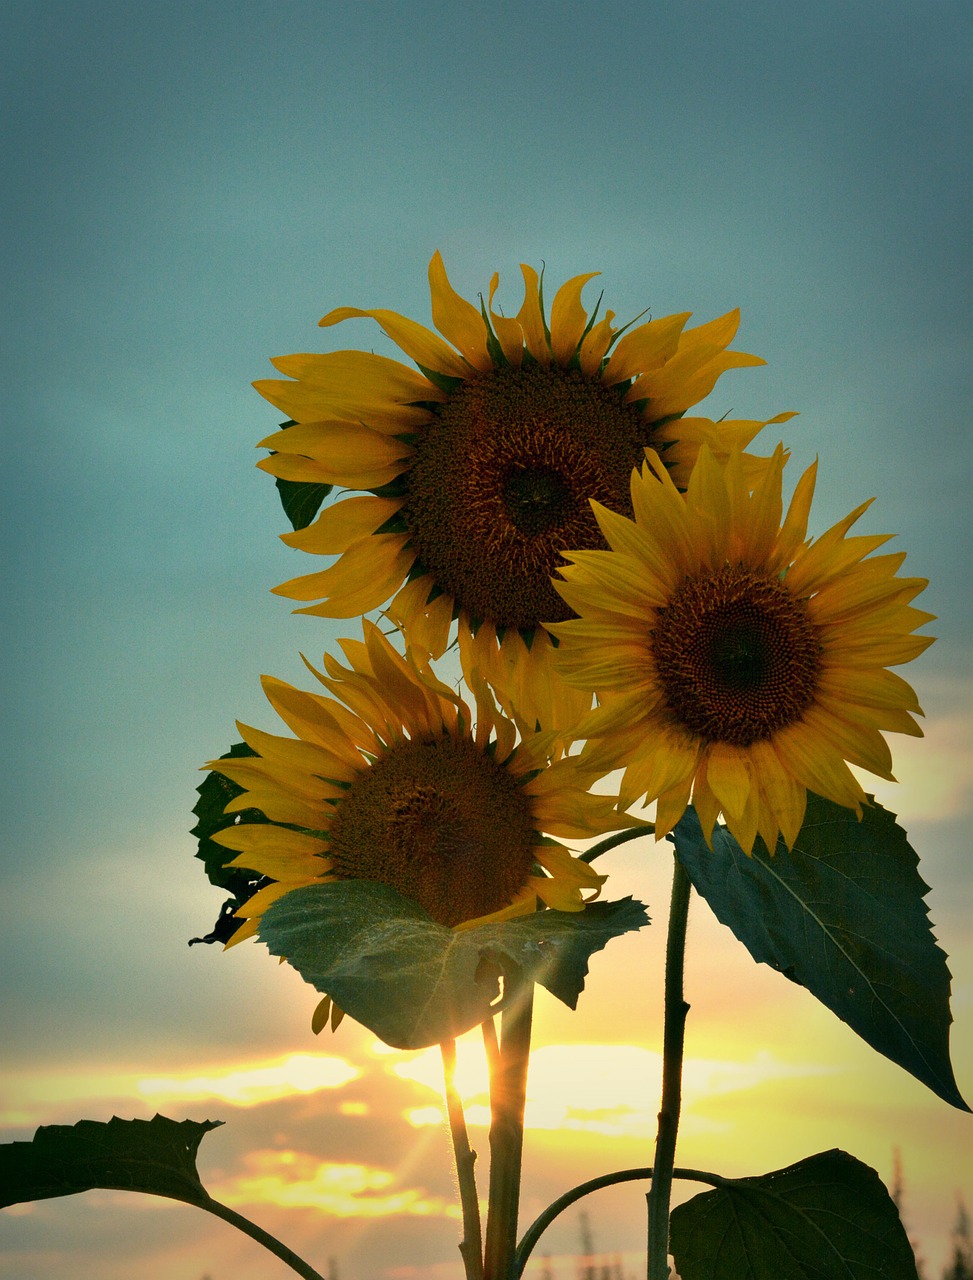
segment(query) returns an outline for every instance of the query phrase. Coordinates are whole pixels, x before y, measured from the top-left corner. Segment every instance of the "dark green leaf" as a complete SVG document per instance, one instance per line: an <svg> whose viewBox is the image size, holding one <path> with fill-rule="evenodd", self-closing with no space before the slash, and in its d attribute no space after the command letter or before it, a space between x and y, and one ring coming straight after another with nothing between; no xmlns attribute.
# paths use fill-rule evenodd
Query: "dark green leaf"
<svg viewBox="0 0 973 1280"><path fill-rule="evenodd" d="M872 1047L901 1066L952 1105L969 1111L957 1088L949 1058L950 978L945 956L932 933L923 895L929 890L917 872L918 859L893 815L877 804L865 808L860 823L853 811L809 794L806 820L791 853L781 844L772 858L758 840L751 859L722 827L714 831L712 850L707 847L695 812L690 808L673 833L677 852L697 891L754 956L808 989Z"/></svg>
<svg viewBox="0 0 973 1280"><path fill-rule="evenodd" d="M72 1126L45 1126L38 1129L32 1142L17 1142L0 1145L0 1206L79 1193L96 1188L129 1190L163 1196L208 1208L211 1199L200 1183L195 1164L197 1151L203 1136L223 1122L175 1121L157 1114L151 1121L113 1119L107 1123L83 1120Z"/></svg>
<svg viewBox="0 0 973 1280"><path fill-rule="evenodd" d="M257 809L244 810L242 814L224 812L226 805L245 789L218 772L209 772L197 791L200 797L192 811L199 820L190 833L198 838L198 850L195 856L202 860L210 882L218 887L236 891L254 874L242 868L227 868L224 864L237 856L235 852L211 840L214 834L241 821L248 823L268 821ZM246 743L234 743L219 759L250 757L257 755Z"/></svg>
<svg viewBox="0 0 973 1280"><path fill-rule="evenodd" d="M330 494L334 486L330 484L294 481L277 478L276 485L282 506L295 531L304 528L313 521L326 497Z"/></svg>
<svg viewBox="0 0 973 1280"><path fill-rule="evenodd" d="M212 932L204 937L192 939L190 943L203 942L225 942L239 926L239 920L233 918L233 914L267 880L249 869L226 866L237 854L212 840L212 835L241 821L249 824L267 822L265 815L257 809L248 809L238 813L224 814L225 806L244 790L222 774L211 772L197 789L200 798L192 811L200 819L190 833L198 837L198 850L195 856L203 862L207 876L212 884L230 893ZM254 756L255 752L244 743L236 743L220 759Z"/></svg>
<svg viewBox="0 0 973 1280"><path fill-rule="evenodd" d="M511 921L455 931L435 923L420 906L386 886L365 880L348 880L291 891L271 906L262 918L259 935L274 955L284 956L310 984L391 1046L410 1049L423 1047L463 1033L486 1019L499 995L501 975L521 975L539 982L573 1009L583 985L589 956L613 937L648 923L644 908L630 898L614 903L596 903L577 913L545 911Z"/></svg>
<svg viewBox="0 0 973 1280"><path fill-rule="evenodd" d="M918 1280L915 1258L893 1201L875 1171L841 1150L831 1150L762 1176L728 1181L720 1188L700 1195L674 1209L670 1221L670 1249L682 1280Z"/></svg>

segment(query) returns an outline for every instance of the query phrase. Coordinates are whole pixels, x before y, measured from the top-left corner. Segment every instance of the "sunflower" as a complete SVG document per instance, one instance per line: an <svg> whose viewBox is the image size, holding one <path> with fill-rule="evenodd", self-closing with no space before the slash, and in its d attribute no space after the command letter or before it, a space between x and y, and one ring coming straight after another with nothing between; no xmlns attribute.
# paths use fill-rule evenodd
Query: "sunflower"
<svg viewBox="0 0 973 1280"><path fill-rule="evenodd" d="M927 585L924 579L895 577L905 555L871 555L889 536L847 536L869 503L865 503L815 541L804 541L817 468L804 472L783 521L781 489L784 455L780 447L752 490L738 451L722 462L703 446L685 494L681 494L659 459L653 456L632 478L633 521L594 503L596 519L611 550L569 551L557 590L579 617L553 626L561 642L556 663L564 679L603 698L577 730L590 739L584 755L605 770L625 765L620 804L657 800L656 838L670 832L692 798L708 841L719 813L748 854L758 833L772 852L780 834L790 849L802 825L808 790L859 813L867 798L847 763L892 780L890 752L881 731L922 735L912 713L921 714L913 689L887 668L916 658L933 640L911 633L933 617L908 604Z"/></svg>
<svg viewBox="0 0 973 1280"><path fill-rule="evenodd" d="M604 547L588 499L630 515L629 478L648 445L658 451L677 486L684 487L703 441L718 454L749 443L765 423L681 417L730 368L765 363L757 356L728 350L739 323L738 311L686 331L687 312L618 330L612 312L587 314L581 302L582 287L597 273L576 276L557 290L547 319L540 276L524 264L525 297L515 318L493 311L498 275L492 277L487 303L478 308L452 290L438 251L428 267L435 332L392 311L338 307L319 322L328 327L353 317L372 317L418 368L361 350L292 355L272 361L285 378L257 381L254 387L295 423L260 443L276 452L257 465L280 479L336 485L357 493L326 507L313 525L283 536L284 543L308 552L341 557L331 567L275 587L286 598L320 602L298 611L328 617L353 617L392 601L388 613L413 644L435 659L446 649L452 621L457 618L464 670L476 665L498 689L516 689L521 724L575 719L591 702L550 679L551 639L544 626L571 613L550 583L564 548Z"/></svg>
<svg viewBox="0 0 973 1280"><path fill-rule="evenodd" d="M635 824L616 810L617 797L587 794L597 775L573 755L550 763L555 735L550 730L517 740L516 727L498 711L486 686L476 679L475 719L466 703L425 668L398 653L374 625L363 619L364 641L341 641L348 667L325 655L326 674L312 670L331 697L299 690L277 679L263 678L267 698L297 738L276 736L240 724L239 728L254 757L215 760L206 765L245 789L225 807L227 814L257 808L269 822L226 827L212 838L238 854L228 865L247 868L271 880L236 912L244 921L228 946L256 933L263 911L290 890L326 881L360 878L383 883L421 905L436 922L449 927L466 927L531 913L540 905L578 912L605 879L552 837L584 838Z"/></svg>

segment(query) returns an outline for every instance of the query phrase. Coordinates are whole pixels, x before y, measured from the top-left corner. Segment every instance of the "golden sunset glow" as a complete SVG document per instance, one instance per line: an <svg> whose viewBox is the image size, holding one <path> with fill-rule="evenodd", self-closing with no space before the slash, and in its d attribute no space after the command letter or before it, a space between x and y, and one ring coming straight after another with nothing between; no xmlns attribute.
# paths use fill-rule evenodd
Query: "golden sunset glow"
<svg viewBox="0 0 973 1280"><path fill-rule="evenodd" d="M230 1206L268 1204L294 1209L303 1208L314 1209L338 1218L374 1218L400 1215L455 1218L460 1216L458 1207L441 1197L428 1195L422 1188L396 1186L396 1174L374 1165L326 1162L299 1151L257 1150L243 1157L243 1172L218 1185L212 1194Z"/></svg>
<svg viewBox="0 0 973 1280"><path fill-rule="evenodd" d="M658 1089L662 1064L660 1052L630 1044L550 1044L532 1051L528 1080L525 1125L527 1129L578 1132L649 1139L655 1134ZM722 1095L746 1093L768 1082L833 1073L833 1068L823 1063L792 1063L780 1059L768 1051L760 1051L748 1061L690 1058L684 1063L683 1118L684 1133L711 1124L693 1115L694 1104ZM458 1043L456 1080L470 1126L490 1124L486 1062L476 1036L470 1035ZM390 1073L441 1094L442 1069L438 1049L430 1049L390 1065ZM446 1119L443 1106L431 1104L406 1110L405 1119L415 1127L440 1124Z"/></svg>
<svg viewBox="0 0 973 1280"><path fill-rule="evenodd" d="M361 1069L340 1057L325 1054L293 1053L268 1059L210 1067L205 1073L187 1071L149 1077L107 1070L61 1071L8 1076L9 1096L18 1098L18 1105L0 1112L0 1122L10 1125L44 1123L51 1107L74 1101L132 1097L157 1108L217 1100L245 1109L283 1098L340 1088L361 1076Z"/></svg>

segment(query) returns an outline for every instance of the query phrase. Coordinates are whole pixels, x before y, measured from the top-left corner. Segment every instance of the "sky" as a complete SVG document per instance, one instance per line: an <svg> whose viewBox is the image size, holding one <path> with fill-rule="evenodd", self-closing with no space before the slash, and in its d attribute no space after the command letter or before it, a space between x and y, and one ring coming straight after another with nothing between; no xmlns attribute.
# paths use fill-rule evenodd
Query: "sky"
<svg viewBox="0 0 973 1280"><path fill-rule="evenodd" d="M434 1054L388 1052L352 1023L320 1041L308 1029L316 995L254 943L225 954L185 942L208 929L219 907L188 836L200 765L235 740L234 719L276 729L257 682L263 672L302 683L301 651L315 661L350 625L294 616L269 587L310 567L276 538L287 526L254 448L279 417L250 387L277 354L355 346L396 354L366 320L322 332L316 321L337 305L393 308L429 324L426 264L440 248L455 288L474 299L499 269L505 310L519 306L519 263L545 264L551 281L594 270L618 318L692 310L700 322L740 306L739 347L769 363L725 375L704 408L713 417L801 413L782 429L793 475L820 458L813 533L875 495L862 530L895 533L909 573L931 579L919 604L937 615L937 644L905 672L926 710L926 740L892 740L899 785L877 787L919 851L936 933L953 970L953 1057L960 1089L973 1099L973 938L967 829L973 812L973 612L969 550L971 332L970 9L958 0L732 4L428 3L112 3L13 3L0 52L2 183L3 638L8 685L3 720L3 1141L29 1138L38 1124L163 1114L228 1122L205 1138L199 1164L209 1190L279 1234L322 1270L335 1258L343 1280L456 1280L459 1230ZM907 1224L938 1278L959 1191L973 1201L973 1122L869 1049L812 998L750 958L698 899L690 910L687 1094L677 1162L734 1174L759 1173L840 1145L891 1178L894 1148L902 1153ZM650 1163L658 1087L667 874L665 848L637 841L606 860L612 897L632 893L648 904L653 925L598 954L577 1013L539 996L528 1117L523 1223L568 1186L612 1169ZM230 1228L198 1211L145 1197L98 1192L0 1213L0 1275L14 1279L262 1280L292 1274ZM603 1191L589 1203L596 1246L635 1272L645 1222L639 1189ZM579 1220L569 1212L544 1239L558 1278L572 1276ZM461 1041L461 1077L475 1120L485 1099L474 1035Z"/></svg>

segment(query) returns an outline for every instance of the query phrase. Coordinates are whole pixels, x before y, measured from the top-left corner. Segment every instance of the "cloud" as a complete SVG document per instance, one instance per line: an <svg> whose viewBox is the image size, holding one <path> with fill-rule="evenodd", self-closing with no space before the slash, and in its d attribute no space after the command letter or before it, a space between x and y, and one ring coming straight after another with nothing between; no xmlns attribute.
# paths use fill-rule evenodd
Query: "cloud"
<svg viewBox="0 0 973 1280"><path fill-rule="evenodd" d="M308 1094L324 1089L338 1088L361 1076L361 1070L340 1057L296 1053L254 1065L223 1068L204 1076L180 1074L139 1080L137 1087L139 1094L156 1105L164 1105L169 1102L216 1098L238 1106L248 1107L298 1094Z"/></svg>
<svg viewBox="0 0 973 1280"><path fill-rule="evenodd" d="M209 1190L216 1198L229 1205L272 1204L288 1208L309 1208L342 1218L378 1218L398 1215L455 1218L461 1216L458 1206L421 1188L396 1186L396 1174L380 1167L358 1163L329 1163L299 1151L260 1149L243 1156L244 1172L225 1180Z"/></svg>
<svg viewBox="0 0 973 1280"><path fill-rule="evenodd" d="M337 1056L295 1053L250 1063L236 1063L212 1068L204 1074L186 1071L151 1077L128 1072L60 1070L17 1074L9 1079L8 1097L17 1100L0 1113L0 1123L11 1127L50 1122L51 1113L63 1105L137 1099L153 1108L164 1108L174 1101L183 1104L216 1100L240 1107L251 1107L275 1100L341 1087L363 1075L360 1068Z"/></svg>

